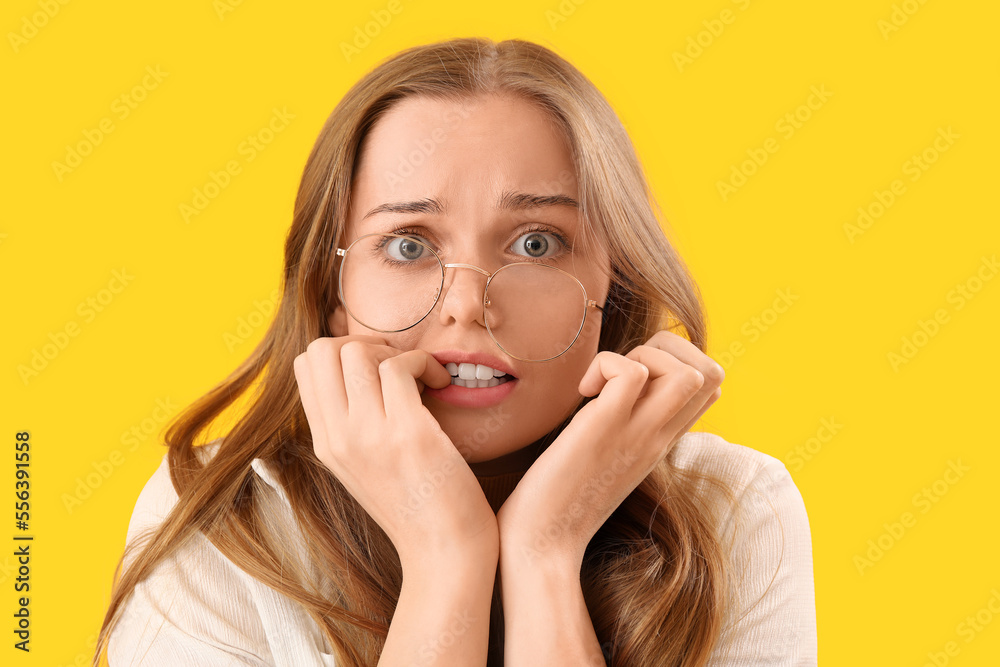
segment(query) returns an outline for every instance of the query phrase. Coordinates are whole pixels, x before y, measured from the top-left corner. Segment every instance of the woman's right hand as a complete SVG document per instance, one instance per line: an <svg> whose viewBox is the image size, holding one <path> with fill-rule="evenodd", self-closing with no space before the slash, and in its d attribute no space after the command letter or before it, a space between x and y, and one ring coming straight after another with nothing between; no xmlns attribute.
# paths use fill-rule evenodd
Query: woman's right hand
<svg viewBox="0 0 1000 667"><path fill-rule="evenodd" d="M387 534L397 550L404 568L438 565L443 557L463 553L489 553L500 548L496 518L472 470L434 417L420 401L424 386L443 387L452 381L449 372L425 350L403 351L389 346L382 337L351 335L315 339L294 361L294 370L302 403L310 429L315 454Z"/></svg>

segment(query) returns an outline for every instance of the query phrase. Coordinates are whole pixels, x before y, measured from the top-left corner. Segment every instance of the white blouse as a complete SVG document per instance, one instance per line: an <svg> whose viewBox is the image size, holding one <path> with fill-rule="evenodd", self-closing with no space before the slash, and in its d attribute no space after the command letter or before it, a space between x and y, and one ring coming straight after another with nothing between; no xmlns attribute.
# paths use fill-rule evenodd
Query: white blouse
<svg viewBox="0 0 1000 667"><path fill-rule="evenodd" d="M798 667L818 664L812 554L810 528L802 497L781 460L706 432L686 432L668 455L679 467L707 472L728 481L738 500L736 514L704 486L697 487L723 520L722 536L730 546L736 584L724 631L709 663L713 667L766 666ZM160 563L127 600L122 619L110 636L108 655L110 667L245 666L329 667L336 664L330 647L318 625L298 604L246 574L199 533L172 557ZM127 543L132 543L139 533L162 522L178 498L170 479L166 454L138 497L128 528ZM252 469L276 491L290 517L292 510L278 481L262 460L254 459ZM199 449L212 456L217 448L217 440Z"/></svg>

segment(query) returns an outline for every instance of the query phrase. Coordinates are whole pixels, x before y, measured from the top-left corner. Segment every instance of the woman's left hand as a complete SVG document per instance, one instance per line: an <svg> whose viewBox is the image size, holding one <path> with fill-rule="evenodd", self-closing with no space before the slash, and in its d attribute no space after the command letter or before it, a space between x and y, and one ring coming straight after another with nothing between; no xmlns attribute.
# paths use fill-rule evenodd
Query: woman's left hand
<svg viewBox="0 0 1000 667"><path fill-rule="evenodd" d="M663 329L624 356L607 351L598 352L577 387L583 396L600 395L580 409L563 431L536 460L498 512L497 517L502 552L520 557L570 559L570 563L578 566L591 539L605 521L720 396L724 372L721 366L684 338Z"/></svg>

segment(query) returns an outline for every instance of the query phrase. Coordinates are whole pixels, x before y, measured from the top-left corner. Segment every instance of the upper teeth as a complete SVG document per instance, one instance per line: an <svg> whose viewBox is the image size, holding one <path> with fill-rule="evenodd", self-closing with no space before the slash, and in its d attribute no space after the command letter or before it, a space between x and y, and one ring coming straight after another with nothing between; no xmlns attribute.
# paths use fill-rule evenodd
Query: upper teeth
<svg viewBox="0 0 1000 667"><path fill-rule="evenodd" d="M465 363L457 364L449 361L445 366L448 371L453 377L457 375L460 379L469 380L477 379L480 380L488 380L494 377L500 377L506 374L504 371L494 369L488 366L480 364Z"/></svg>

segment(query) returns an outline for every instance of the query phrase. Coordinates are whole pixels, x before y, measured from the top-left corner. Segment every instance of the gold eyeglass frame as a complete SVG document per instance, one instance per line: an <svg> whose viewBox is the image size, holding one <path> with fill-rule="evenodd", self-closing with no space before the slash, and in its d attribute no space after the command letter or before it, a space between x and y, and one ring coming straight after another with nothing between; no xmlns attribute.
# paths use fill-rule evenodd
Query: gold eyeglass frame
<svg viewBox="0 0 1000 667"><path fill-rule="evenodd" d="M576 276L555 266L533 262L515 262L503 265L492 273L473 265L461 263L444 263L438 254L426 244L412 236L390 233L375 232L358 237L345 249L337 247L335 255L346 259L349 251L362 239L374 236L402 238L416 242L429 251L436 259L441 269L441 280L433 303L425 314L416 322L405 328L393 330L384 330L369 326L360 320L348 307L343 291L343 267L346 262L342 260L338 273L338 290L341 304L353 318L367 328L384 333L397 333L417 326L433 311L442 295L446 268L470 268L488 277L483 294L483 318L490 337L498 347L510 356L521 361L542 363L558 358L571 349L585 326L590 307L594 307L604 313L603 307L597 304L596 300L588 299L585 288ZM497 274L508 267L520 265L539 266L560 272L572 278L580 287L584 303L584 314L579 328L570 344L559 354L540 360L532 360L516 356L503 347L496 338L490 326L486 311L490 304L488 297L489 285Z"/></svg>

